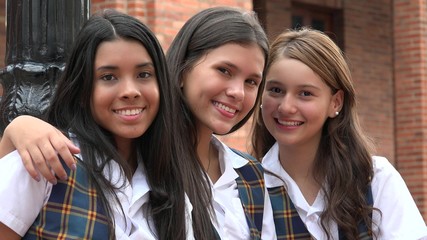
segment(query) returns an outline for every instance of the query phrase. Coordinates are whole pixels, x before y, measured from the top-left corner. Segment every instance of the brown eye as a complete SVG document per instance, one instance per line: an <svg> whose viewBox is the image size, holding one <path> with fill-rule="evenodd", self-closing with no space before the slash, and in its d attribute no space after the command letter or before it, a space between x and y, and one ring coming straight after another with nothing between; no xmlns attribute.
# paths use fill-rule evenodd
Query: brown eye
<svg viewBox="0 0 427 240"><path fill-rule="evenodd" d="M302 91L300 94L300 96L312 96L311 92L307 91Z"/></svg>
<svg viewBox="0 0 427 240"><path fill-rule="evenodd" d="M148 78L152 76L153 75L149 72L142 72L138 74L138 77L141 78Z"/></svg>
<svg viewBox="0 0 427 240"><path fill-rule="evenodd" d="M271 87L268 91L272 92L273 93L282 93L282 90L280 88L276 87Z"/></svg>
<svg viewBox="0 0 427 240"><path fill-rule="evenodd" d="M110 74L106 74L100 77L102 78L99 79L106 81L116 80L117 79L113 76L115 75Z"/></svg>
<svg viewBox="0 0 427 240"><path fill-rule="evenodd" d="M231 74L229 70L225 68L221 67L219 67L218 70L222 73L226 75L231 76Z"/></svg>

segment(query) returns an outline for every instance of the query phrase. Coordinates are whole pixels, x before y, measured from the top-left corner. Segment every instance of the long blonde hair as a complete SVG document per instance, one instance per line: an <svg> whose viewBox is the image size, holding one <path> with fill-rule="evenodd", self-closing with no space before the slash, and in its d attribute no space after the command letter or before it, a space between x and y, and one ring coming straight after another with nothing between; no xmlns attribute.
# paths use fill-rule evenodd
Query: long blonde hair
<svg viewBox="0 0 427 240"><path fill-rule="evenodd" d="M361 129L356 109L355 91L348 65L341 50L326 34L312 29L305 28L298 30L288 30L277 37L271 46L267 70L280 58L285 57L298 60L309 67L322 78L334 93L341 89L344 93L344 98L342 110L337 117L327 119L323 126L322 135L315 161L315 179L323 187L327 204L326 208L322 214L321 219L323 229L330 239L330 233L327 227L330 220L335 221L346 239L358 239L358 222L363 221L371 233L371 217L372 207L367 204L365 197L373 175L373 169L371 155L374 146ZM261 159L276 141L266 128L262 119L261 111L257 111L254 123L252 143L254 151L253 155Z"/></svg>

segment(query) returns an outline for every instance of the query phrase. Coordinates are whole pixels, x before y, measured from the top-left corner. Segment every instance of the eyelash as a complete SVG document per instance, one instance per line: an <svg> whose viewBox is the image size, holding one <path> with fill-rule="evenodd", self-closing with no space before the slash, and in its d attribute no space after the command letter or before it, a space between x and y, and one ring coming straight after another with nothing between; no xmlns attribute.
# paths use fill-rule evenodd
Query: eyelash
<svg viewBox="0 0 427 240"><path fill-rule="evenodd" d="M140 72L142 73L138 74L138 76L142 75L146 75L145 76L141 78L148 78L152 76L153 75L149 72Z"/></svg>
<svg viewBox="0 0 427 240"><path fill-rule="evenodd" d="M113 75L115 74L105 74L100 77L101 80L108 81L117 80L117 78ZM139 73L137 77L140 78L147 79L145 78L149 78L153 75L149 72L142 72L140 73Z"/></svg>
<svg viewBox="0 0 427 240"><path fill-rule="evenodd" d="M276 87L272 87L267 91L277 94L279 94L283 92L280 88Z"/></svg>
<svg viewBox="0 0 427 240"><path fill-rule="evenodd" d="M219 67L218 70L223 74L227 74L225 75L231 76L231 74L229 70L227 68Z"/></svg>
<svg viewBox="0 0 427 240"><path fill-rule="evenodd" d="M104 74L106 75L102 75L100 78L101 80L108 81L116 80L116 76L115 78L113 74ZM109 78L111 79L106 79Z"/></svg>
<svg viewBox="0 0 427 240"><path fill-rule="evenodd" d="M301 91L300 95L304 97L307 96L312 96L311 92L307 91Z"/></svg>

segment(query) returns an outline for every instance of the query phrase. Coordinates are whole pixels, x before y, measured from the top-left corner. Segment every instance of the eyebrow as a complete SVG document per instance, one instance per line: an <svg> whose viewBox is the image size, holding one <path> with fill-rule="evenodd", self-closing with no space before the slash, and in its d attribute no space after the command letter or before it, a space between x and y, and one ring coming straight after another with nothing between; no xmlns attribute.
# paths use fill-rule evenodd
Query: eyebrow
<svg viewBox="0 0 427 240"><path fill-rule="evenodd" d="M283 83L278 80L272 79L266 81L266 85L273 84L280 85L284 85ZM300 84L302 85L297 85L298 88L308 88L321 89L317 86L308 84Z"/></svg>
<svg viewBox="0 0 427 240"><path fill-rule="evenodd" d="M103 65L105 66L101 66L96 69L96 71L107 70L113 70L118 69L118 67L114 65ZM154 67L154 64L151 62L145 62L147 63L143 63L136 65L136 68L151 67L155 68Z"/></svg>
<svg viewBox="0 0 427 240"><path fill-rule="evenodd" d="M235 69L239 69L236 65L230 62L226 61L224 63L230 67ZM255 78L262 79L262 71L261 74L255 73L251 74L250 76Z"/></svg>

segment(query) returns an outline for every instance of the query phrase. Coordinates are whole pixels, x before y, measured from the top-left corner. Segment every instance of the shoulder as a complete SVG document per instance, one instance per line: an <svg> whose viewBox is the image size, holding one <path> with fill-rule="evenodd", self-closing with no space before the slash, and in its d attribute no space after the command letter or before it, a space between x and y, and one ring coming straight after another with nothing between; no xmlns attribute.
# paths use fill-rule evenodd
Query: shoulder
<svg viewBox="0 0 427 240"><path fill-rule="evenodd" d="M52 185L43 178L39 181L34 180L27 172L17 151L15 151L0 159L0 175L2 180L0 183L0 205L2 206L0 210L0 221L22 236L29 228L36 218L49 196Z"/></svg>
<svg viewBox="0 0 427 240"><path fill-rule="evenodd" d="M373 168L374 174L374 178L378 179L379 178L381 179L393 177L400 177L399 173L390 161L386 158L382 156L373 156L372 159Z"/></svg>
<svg viewBox="0 0 427 240"><path fill-rule="evenodd" d="M423 236L427 236L427 229L424 221L412 196L403 178L398 171L386 157L374 156L373 158L374 175L372 182L372 190L374 205L372 206L381 212L373 211L373 220L378 224L373 228L374 232L380 233L380 239L418 239Z"/></svg>
<svg viewBox="0 0 427 240"><path fill-rule="evenodd" d="M263 168L260 162L253 157L253 156L248 153L241 151L237 149L233 148L230 147L230 148L234 153L247 160L248 161L247 165L250 165L260 169L261 171Z"/></svg>

